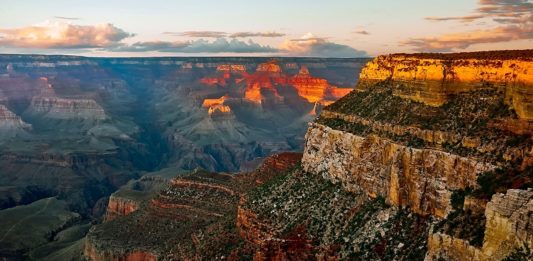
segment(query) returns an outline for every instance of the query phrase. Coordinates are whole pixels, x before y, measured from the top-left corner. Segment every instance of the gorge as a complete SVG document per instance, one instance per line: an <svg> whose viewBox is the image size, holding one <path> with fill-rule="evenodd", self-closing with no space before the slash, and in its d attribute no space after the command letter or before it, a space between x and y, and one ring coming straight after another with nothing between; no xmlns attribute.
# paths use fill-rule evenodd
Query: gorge
<svg viewBox="0 0 533 261"><path fill-rule="evenodd" d="M268 158L260 168L251 172L231 176L198 170L169 181L167 187L161 191L139 190L152 195L149 199L136 201L137 211L96 226L87 235L84 254L92 260L137 260L141 254L141 260L203 259L258 260L530 260L533 241L532 218L533 194L531 121L528 115L532 99L529 71L533 60L532 51L449 54L403 54L377 57L364 67L355 90L323 109L318 118L308 125L303 155L281 154ZM138 227L149 223L143 232L121 231L125 227ZM134 197L127 196L116 200L126 202ZM154 238L146 242L148 230ZM161 246L158 242L170 242Z"/></svg>
<svg viewBox="0 0 533 261"><path fill-rule="evenodd" d="M28 60L9 67L8 79L33 95L27 97L17 96L11 84L0 85L5 98L3 117L5 128L2 159L8 167L3 172L30 180L22 174L37 165L49 177L67 179L56 183L48 181L25 187L6 178L3 182L0 218L7 221L0 240L4 257L56 260L223 260L531 260L533 256L533 141L532 136L533 87L533 50L443 54L393 54L368 60L227 58L191 58L178 64L172 58L148 59L141 61L133 59L86 60L98 65L90 70L101 76L88 87L69 77L55 83L62 71L42 61L39 76L12 76L13 71L28 65ZM32 246L12 231L24 231L13 217L46 220L46 226L30 234L39 242ZM50 133L62 135L71 141L62 143ZM72 152L71 142L75 141L77 150ZM44 58L31 57L31 63Z"/></svg>
<svg viewBox="0 0 533 261"><path fill-rule="evenodd" d="M255 169L268 156L279 151L298 151L302 149L306 124L327 104L353 89L358 73L367 59L261 58L94 58L71 56L18 55L0 55L0 220L5 229L0 237L0 256L10 259L30 258L55 260L67 250L78 249L91 223L96 223L129 213L138 208L134 200L121 202L117 193L110 195L122 186L133 186L136 196L143 199L143 193L136 193L139 187L155 190L163 188L168 178L199 168L230 173ZM147 178L164 172L166 178ZM43 214L32 218L32 211ZM300 81L291 80L303 73ZM310 93L315 87L321 91Z"/></svg>

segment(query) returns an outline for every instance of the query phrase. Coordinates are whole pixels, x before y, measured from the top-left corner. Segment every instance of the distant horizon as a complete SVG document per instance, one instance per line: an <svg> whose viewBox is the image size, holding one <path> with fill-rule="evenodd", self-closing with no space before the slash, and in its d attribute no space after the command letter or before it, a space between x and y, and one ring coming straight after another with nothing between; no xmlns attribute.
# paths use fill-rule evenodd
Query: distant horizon
<svg viewBox="0 0 533 261"><path fill-rule="evenodd" d="M490 0L440 1L436 0L376 1L356 1L334 0L329 1L307 0L255 2L236 0L230 3L212 0L200 0L191 2L155 0L149 1L133 0L128 2L95 0L89 3L77 0L29 1L7 1L0 6L0 53L68 54L95 57L236 56L359 58L397 53L440 52L463 52L491 50L523 49L533 46L533 2L529 0L506 1Z"/></svg>
<svg viewBox="0 0 533 261"><path fill-rule="evenodd" d="M529 48L525 49L511 49L491 50L473 51L451 52L413 52L409 53L403 52L384 54L374 56L356 57L331 57L309 56L263 56L241 55L243 56L235 55L228 56L218 55L205 56L199 55L192 55L188 56L184 55L180 56L179 55L159 56L94 56L88 55L66 54L54 54L32 53L0 53L0 56L58 56L56 57L65 56L69 57L92 58L103 58L122 59L161 58L165 58L169 59L174 58L244 58L279 59L372 59L379 56L402 55L432 54L459 54L496 52L523 51L533 51L533 48Z"/></svg>

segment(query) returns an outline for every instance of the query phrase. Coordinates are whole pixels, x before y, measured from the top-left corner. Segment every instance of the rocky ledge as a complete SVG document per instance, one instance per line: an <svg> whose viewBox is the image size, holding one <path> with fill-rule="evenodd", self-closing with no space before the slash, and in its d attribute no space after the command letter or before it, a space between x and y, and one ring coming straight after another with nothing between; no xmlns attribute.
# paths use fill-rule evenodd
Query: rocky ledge
<svg viewBox="0 0 533 261"><path fill-rule="evenodd" d="M77 99L53 97L36 96L32 98L28 111L33 114L45 114L47 117L57 119L89 119L102 120L106 118L106 115L103 109L95 100L89 99Z"/></svg>
<svg viewBox="0 0 533 261"><path fill-rule="evenodd" d="M250 254L234 227L236 223L237 207L240 197L253 188L266 182L297 163L302 154L284 153L267 158L259 169L253 172L233 175L213 173L198 170L171 180L165 187L159 190L152 190L131 209L127 207L112 209L108 209L108 213L125 212L136 209L126 215L116 215L105 222L92 228L86 238L85 255L89 260L176 260L217 259L234 258ZM110 199L110 206L121 205L113 203L120 197L124 198L124 188Z"/></svg>
<svg viewBox="0 0 533 261"><path fill-rule="evenodd" d="M393 86L394 94L409 99L433 106L441 106L456 94L490 88L501 88L506 101L516 112L520 119L533 119L533 112L532 99L533 93L531 72L533 68L533 61L530 52L524 51L522 55L516 52L507 56L497 52L486 55L458 55L454 54L444 55L400 55L379 56L365 66L360 75L360 88L372 87L376 82L388 81L388 85Z"/></svg>

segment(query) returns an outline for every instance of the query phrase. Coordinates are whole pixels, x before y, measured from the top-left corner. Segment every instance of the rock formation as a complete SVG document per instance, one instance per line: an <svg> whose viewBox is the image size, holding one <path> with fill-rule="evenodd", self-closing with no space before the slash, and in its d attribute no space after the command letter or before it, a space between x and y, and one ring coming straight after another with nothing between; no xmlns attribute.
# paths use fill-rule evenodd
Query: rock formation
<svg viewBox="0 0 533 261"><path fill-rule="evenodd" d="M533 192L531 189L527 190L513 190L508 190L506 194L495 194L487 205L484 214L487 220L484 234L483 245L480 247L473 246L466 240L440 233L430 233L428 241L428 251L425 260L439 260L443 258L449 260L502 260L517 250L532 249L533 239L533 231L532 227L533 221L531 214L533 210Z"/></svg>
<svg viewBox="0 0 533 261"><path fill-rule="evenodd" d="M50 118L59 119L89 119L102 120L106 118L103 108L95 101L91 99L76 99L53 97L47 97L37 96L32 99L29 112L33 114L43 114Z"/></svg>
<svg viewBox="0 0 533 261"><path fill-rule="evenodd" d="M453 191L469 187L476 188L478 176L497 168L508 168L517 161L524 168L530 163L532 144L530 137L524 135L518 143L509 142L517 137L503 129L496 121L519 122L528 129L528 120L521 111L531 106L530 79L523 75L530 62L526 60L439 60L419 59L413 56L394 55L377 58L367 64L361 73L361 79L355 91L331 106L326 107L317 123L311 124L306 137L307 141L302 164L305 170L343 184L349 190L362 187L371 197L384 196L390 204L412 208L415 213L444 217L451 212L450 198ZM513 67L516 75L511 83L504 77ZM520 93L520 101L501 94ZM516 127L514 132L525 132Z"/></svg>
<svg viewBox="0 0 533 261"><path fill-rule="evenodd" d="M218 71L225 72L234 72L241 73L246 72L246 66L243 64L220 64L222 65L218 65L216 70Z"/></svg>
<svg viewBox="0 0 533 261"><path fill-rule="evenodd" d="M411 148L374 135L363 137L335 130L319 124L311 124L306 135L306 145L302 164L305 171L319 175L336 182L341 182L349 191L358 191L362 188L371 197L383 196L392 204L411 208L414 212L424 215L446 216L451 210L449 202L453 190L476 186L476 178L481 173L494 169L493 165L469 158L462 157L438 150Z"/></svg>
<svg viewBox="0 0 533 261"><path fill-rule="evenodd" d="M109 202L107 208L105 220L112 220L116 218L116 217L129 215L131 213L137 210L139 206L139 202L136 201L132 199L121 197L113 196L113 195L109 198Z"/></svg>
<svg viewBox="0 0 533 261"><path fill-rule="evenodd" d="M274 61L270 61L272 62L263 63L258 66L256 70L258 72L278 73L279 73L283 72L282 71L281 67Z"/></svg>
<svg viewBox="0 0 533 261"><path fill-rule="evenodd" d="M298 96L311 103L319 102L326 105L331 103L349 93L353 89L349 88L339 88L331 85L326 79L312 76L306 65L302 65L298 74L292 75L284 74L280 66L274 61L260 64L254 74L248 74L244 73L243 76L247 84L244 98L250 101L260 104L266 98L262 92L268 92L278 101L282 100L283 96L278 88L284 88L290 86L296 89Z"/></svg>
<svg viewBox="0 0 533 261"><path fill-rule="evenodd" d="M85 247L85 257L91 260L148 260L171 259L177 260L202 258L214 259L226 259L233 254L238 257L238 253L247 254L245 249L231 249L226 246L236 244L239 240L239 236L236 231L226 230L230 226L234 226L236 219L236 211L240 196L255 187L276 177L278 173L294 166L302 155L294 153L287 153L269 157L258 170L250 173L234 175L211 173L199 170L171 180L168 186L159 190L152 191L152 196L144 200L137 211L118 219L109 220L93 228L87 236ZM142 226L141 230L136 231L123 228Z"/></svg>
<svg viewBox="0 0 533 261"><path fill-rule="evenodd" d="M0 140L10 138L27 134L27 131L31 131L31 125L25 122L17 115L11 111L4 105L0 103Z"/></svg>
<svg viewBox="0 0 533 261"><path fill-rule="evenodd" d="M306 66L302 66L299 73L289 79L288 83L296 88L298 92L299 96L304 98L311 103L314 103L325 99L326 91L329 86L327 80L319 78L312 77L309 72Z"/></svg>
<svg viewBox="0 0 533 261"><path fill-rule="evenodd" d="M360 77L361 81L360 85L362 89L367 86L372 86L373 83L388 80L390 85L395 87L394 94L433 106L440 106L447 102L454 95L461 93L490 88L502 88L505 100L515 110L519 118L529 120L533 119L533 110L531 102L533 79L530 74L533 69L533 60L516 58L506 59L479 59L473 58L446 59L446 56L435 59L427 58L419 58L415 55L394 55L392 56L381 56L368 63L362 71Z"/></svg>

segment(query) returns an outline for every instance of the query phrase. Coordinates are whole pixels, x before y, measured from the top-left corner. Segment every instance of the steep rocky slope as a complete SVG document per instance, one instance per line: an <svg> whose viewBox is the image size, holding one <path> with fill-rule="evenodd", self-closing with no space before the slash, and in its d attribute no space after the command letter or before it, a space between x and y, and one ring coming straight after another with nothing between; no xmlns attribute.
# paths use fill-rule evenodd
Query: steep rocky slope
<svg viewBox="0 0 533 261"><path fill-rule="evenodd" d="M11 111L4 105L0 103L0 140L3 140L19 136L26 136L28 135L27 131L31 130L31 125L25 122L17 115Z"/></svg>
<svg viewBox="0 0 533 261"><path fill-rule="evenodd" d="M235 228L237 209L240 196L255 187L277 176L281 172L292 167L300 158L302 154L286 153L267 158L260 169L250 173L235 175L211 173L200 170L170 180L165 188L153 191L145 200L139 201L138 209L124 216L118 216L92 228L87 237L85 248L85 256L91 260L142 260L171 259L177 260L190 259L222 259L232 256L250 255ZM114 208L107 211L115 212Z"/></svg>
<svg viewBox="0 0 533 261"><path fill-rule="evenodd" d="M532 104L532 78L528 71L533 64L530 52L523 52L519 55L495 58L481 54L472 54L462 57L455 55L395 55L379 57L368 63L363 70L356 90L325 109L317 121L311 124L306 136L306 144L302 164L304 170L341 185L349 191L362 192L371 198L384 197L386 202L394 206L404 207L422 216L431 216L443 219L435 229L439 231L430 235L428 260L443 258L462 260L472 258L479 260L503 259L517 249L531 244L529 225L513 225L512 221L494 221L495 212L505 212L506 218L516 211L528 213L528 191L508 190L508 200L496 195L487 203L495 192L505 192L509 189L527 189L533 186L532 166L533 148L529 110ZM517 210L496 210L500 204L511 204ZM507 231L499 226L514 227ZM472 206L482 207L476 213ZM523 223L531 224L527 217ZM462 202L476 202L467 205ZM502 222L508 225L496 225Z"/></svg>

